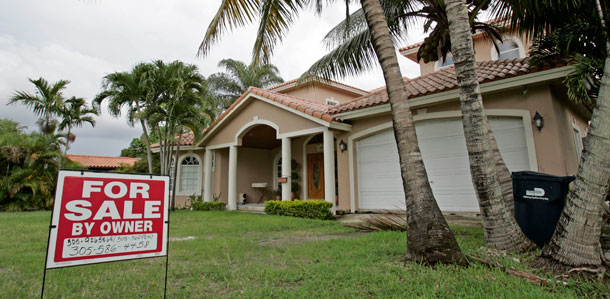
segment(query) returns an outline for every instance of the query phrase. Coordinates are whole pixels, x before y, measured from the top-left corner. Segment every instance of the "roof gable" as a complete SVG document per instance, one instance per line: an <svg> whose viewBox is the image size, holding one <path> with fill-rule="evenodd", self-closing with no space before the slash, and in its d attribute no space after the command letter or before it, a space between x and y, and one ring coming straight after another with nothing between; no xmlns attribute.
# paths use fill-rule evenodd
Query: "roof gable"
<svg viewBox="0 0 610 299"><path fill-rule="evenodd" d="M296 115L323 126L331 126L332 122L341 122L328 112L331 106L326 105L321 103L292 96L254 87L250 87L247 92L239 98L225 111L215 120L209 128L205 130L203 139L200 144L206 143L222 126L229 122L240 113L240 110L245 108L249 102L256 101L264 102Z"/></svg>
<svg viewBox="0 0 610 299"><path fill-rule="evenodd" d="M266 90L283 93L287 91L296 89L309 88L313 85L322 85L333 89L337 89L348 94L356 96L363 96L369 93L365 90L336 81L323 79L324 78L315 77L314 78L301 83L296 79L290 80L280 84L266 88Z"/></svg>

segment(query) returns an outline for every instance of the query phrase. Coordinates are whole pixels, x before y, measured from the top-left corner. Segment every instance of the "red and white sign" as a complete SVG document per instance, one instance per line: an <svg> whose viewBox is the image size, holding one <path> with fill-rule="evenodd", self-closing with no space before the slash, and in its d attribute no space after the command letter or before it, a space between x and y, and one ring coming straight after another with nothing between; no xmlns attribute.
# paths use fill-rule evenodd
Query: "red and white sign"
<svg viewBox="0 0 610 299"><path fill-rule="evenodd" d="M130 174L71 171L62 170L59 173L51 226L46 268L53 268L130 259L167 256L167 249L169 181L168 176L134 175Z"/></svg>

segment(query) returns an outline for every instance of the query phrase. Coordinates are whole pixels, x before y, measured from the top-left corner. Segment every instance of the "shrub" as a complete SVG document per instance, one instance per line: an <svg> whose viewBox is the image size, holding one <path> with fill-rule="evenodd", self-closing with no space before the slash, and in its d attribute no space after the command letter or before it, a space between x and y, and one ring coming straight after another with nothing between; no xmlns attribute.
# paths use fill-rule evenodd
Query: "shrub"
<svg viewBox="0 0 610 299"><path fill-rule="evenodd" d="M332 212L330 210L332 207L332 203L318 200L310 200L306 201L298 200L293 201L267 201L265 204L265 211L267 214L274 215L289 216L305 218L320 219L328 220L333 218Z"/></svg>
<svg viewBox="0 0 610 299"><path fill-rule="evenodd" d="M202 198L202 196L197 196L193 194L189 198L189 200L191 204L190 206L191 210L208 211L220 211L225 210L225 208L226 204L218 201L219 199L219 194L218 197L214 195L214 201L212 202L204 202Z"/></svg>
<svg viewBox="0 0 610 299"><path fill-rule="evenodd" d="M220 211L225 210L226 203L222 202L201 202L197 201L199 202L193 202L191 205L192 210L207 211Z"/></svg>

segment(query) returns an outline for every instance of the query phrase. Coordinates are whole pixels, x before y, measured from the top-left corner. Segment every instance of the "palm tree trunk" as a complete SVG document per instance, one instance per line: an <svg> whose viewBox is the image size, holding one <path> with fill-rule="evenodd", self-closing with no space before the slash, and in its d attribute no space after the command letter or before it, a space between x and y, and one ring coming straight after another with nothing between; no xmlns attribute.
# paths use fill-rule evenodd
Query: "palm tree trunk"
<svg viewBox="0 0 610 299"><path fill-rule="evenodd" d="M140 120L141 125L143 130L145 142L147 150L147 160L148 164L149 172L151 175L153 173L152 156L152 155L149 138L147 128L144 119L140 118L141 116L140 105L138 100L135 101L136 105L136 108L138 112L138 117Z"/></svg>
<svg viewBox="0 0 610 299"><path fill-rule="evenodd" d="M171 160L171 146L170 141L168 135L169 131L169 127L166 123L165 130L163 139L163 144L164 144L163 148L164 154L164 159L162 162L164 168L164 172L165 176L170 174Z"/></svg>
<svg viewBox="0 0 610 299"><path fill-rule="evenodd" d="M140 119L144 135L144 140L146 145L147 153L147 159L149 171L150 175L151 174L153 173L152 156L152 155L149 138L146 125L145 124L144 120Z"/></svg>
<svg viewBox="0 0 610 299"><path fill-rule="evenodd" d="M609 149L610 139L610 43L607 39L606 44L607 53L597 101L591 117L590 129L585 140L578 173L573 186L568 195L566 204L550 242L544 249L542 255L555 261L572 266L601 265L601 250L600 241L602 221L602 206L607 193L610 176L610 153ZM604 29L606 28L600 3L596 1L598 12Z"/></svg>
<svg viewBox="0 0 610 299"><path fill-rule="evenodd" d="M463 0L445 0L451 40L451 46L460 93L460 102L464 131L469 157L471 173L483 217L484 241L486 246L510 251L519 252L532 248L532 242L525 237L508 207L504 199L499 178L496 169L497 156L494 156L490 134L491 130L484 110L477 76L473 45L467 9Z"/></svg>
<svg viewBox="0 0 610 299"><path fill-rule="evenodd" d="M497 144L494 135L490 130L489 134L491 145L492 150L495 161L495 171L498 176L500 183L502 193L502 197L503 197L508 210L509 210L510 214L514 216L514 206L513 187L511 173L507 167L502 157Z"/></svg>
<svg viewBox="0 0 610 299"><path fill-rule="evenodd" d="M67 152L69 148L70 140L71 128L72 127L68 126L68 131L66 137L66 144L64 150L64 156L68 155L67 154Z"/></svg>
<svg viewBox="0 0 610 299"><path fill-rule="evenodd" d="M157 125L155 127L157 131L159 141L159 145L160 165L160 172L161 174L165 174L164 161L164 145L161 133L160 127Z"/></svg>
<svg viewBox="0 0 610 299"><path fill-rule="evenodd" d="M174 172L173 181L173 186L171 203L171 207L172 211L175 210L175 196L177 177L178 164L179 152L181 144L183 127L181 125L179 132L177 146L175 154Z"/></svg>
<svg viewBox="0 0 610 299"><path fill-rule="evenodd" d="M172 126L166 125L165 139L166 145L167 143L166 149L165 160L166 158L165 164L166 162L166 170L168 175L171 174L172 153L173 153L174 142L175 138L172 138L172 140L170 140L170 136L172 136L173 137L175 133L173 129L173 124Z"/></svg>
<svg viewBox="0 0 610 299"><path fill-rule="evenodd" d="M433 196L418 144L415 128L410 109L407 100L408 94L399 67L394 47L381 6L378 0L361 0L362 6L372 39L375 52L381 65L386 83L387 92L389 97L395 137L398 148L403 185L405 196L407 220L407 254L406 259L428 264L445 263L458 263L463 265L467 263Z"/></svg>

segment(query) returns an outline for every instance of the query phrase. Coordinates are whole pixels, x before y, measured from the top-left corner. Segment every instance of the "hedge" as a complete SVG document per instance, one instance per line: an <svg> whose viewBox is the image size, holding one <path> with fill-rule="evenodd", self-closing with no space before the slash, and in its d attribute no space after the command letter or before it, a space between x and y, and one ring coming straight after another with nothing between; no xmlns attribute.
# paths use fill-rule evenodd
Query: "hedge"
<svg viewBox="0 0 610 299"><path fill-rule="evenodd" d="M305 201L301 200L295 200L293 201L267 201L265 204L265 213L272 215L291 216L295 217L330 220L334 218L332 213L330 210L332 207L332 203L319 200L309 200Z"/></svg>
<svg viewBox="0 0 610 299"><path fill-rule="evenodd" d="M193 202L191 205L192 210L207 211L220 211L225 210L226 203L222 202Z"/></svg>

